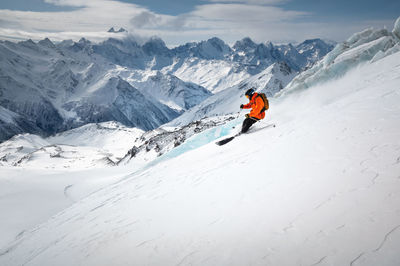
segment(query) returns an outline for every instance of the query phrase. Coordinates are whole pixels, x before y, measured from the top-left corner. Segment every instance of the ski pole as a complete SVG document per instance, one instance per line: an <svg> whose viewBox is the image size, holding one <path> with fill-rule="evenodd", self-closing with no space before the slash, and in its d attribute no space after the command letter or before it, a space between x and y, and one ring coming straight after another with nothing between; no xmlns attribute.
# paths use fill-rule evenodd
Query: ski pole
<svg viewBox="0 0 400 266"><path fill-rule="evenodd" d="M244 109L240 109L240 112L239 110L238 115L236 119L238 119L241 113L241 111Z"/></svg>
<svg viewBox="0 0 400 266"><path fill-rule="evenodd" d="M240 116L241 112L243 109L239 109L241 110L239 111L237 116L235 120L238 120ZM237 127L235 126L232 127L233 129Z"/></svg>

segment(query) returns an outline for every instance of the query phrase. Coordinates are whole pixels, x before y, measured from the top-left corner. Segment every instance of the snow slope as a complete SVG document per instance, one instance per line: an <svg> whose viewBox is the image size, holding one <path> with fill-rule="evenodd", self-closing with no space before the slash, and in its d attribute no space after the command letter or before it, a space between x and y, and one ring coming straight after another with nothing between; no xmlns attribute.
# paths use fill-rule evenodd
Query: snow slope
<svg viewBox="0 0 400 266"><path fill-rule="evenodd" d="M106 185L115 182L133 168L126 169L122 167L111 167L123 157L136 139L142 135L143 131L133 128L128 128L116 122L107 122L96 124L89 124L82 127L60 133L49 138L44 138L30 134L18 135L0 144L0 212L3 216L0 220L0 247L2 247L26 230L33 227L73 204L73 203Z"/></svg>
<svg viewBox="0 0 400 266"><path fill-rule="evenodd" d="M221 147L211 143L188 151L175 158L161 160L151 167L128 175L125 179L88 196L20 237L0 252L0 265L250 265L400 265L400 259L400 125L400 53L396 52L379 60L359 65L338 78L311 86L306 90L294 90L289 94L276 100L265 121L258 123L249 135L244 135ZM277 128L265 128L272 120L277 124Z"/></svg>
<svg viewBox="0 0 400 266"><path fill-rule="evenodd" d="M80 168L70 168L66 169L61 167L54 169L44 169L43 165L39 165L44 161L39 161L36 167L14 167L4 166L0 167L0 210L1 214L0 225L0 248L4 247L10 242L27 232L32 228L46 221L57 213L69 207L76 202L101 188L111 184L124 177L129 169L121 167L100 167L98 162L97 167L93 167L84 169ZM0 263L2 266L7 264ZM68 163L63 163L68 166Z"/></svg>
<svg viewBox="0 0 400 266"><path fill-rule="evenodd" d="M42 169L77 169L99 167L114 165L125 155L127 151L144 132L139 129L126 127L119 123L115 122L106 122L95 124L88 124L84 126L60 133L48 138L43 138L37 135L27 134L18 135L0 144L0 166L15 166L27 168Z"/></svg>

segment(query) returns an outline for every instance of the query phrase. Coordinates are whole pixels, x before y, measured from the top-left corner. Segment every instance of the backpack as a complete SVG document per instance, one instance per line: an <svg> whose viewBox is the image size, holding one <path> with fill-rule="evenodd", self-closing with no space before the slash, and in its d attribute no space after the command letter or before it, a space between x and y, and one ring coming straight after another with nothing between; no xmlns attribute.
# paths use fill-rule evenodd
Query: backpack
<svg viewBox="0 0 400 266"><path fill-rule="evenodd" d="M258 93L258 96L261 97L264 102L264 106L260 112L261 113L269 109L269 102L265 94L266 93Z"/></svg>

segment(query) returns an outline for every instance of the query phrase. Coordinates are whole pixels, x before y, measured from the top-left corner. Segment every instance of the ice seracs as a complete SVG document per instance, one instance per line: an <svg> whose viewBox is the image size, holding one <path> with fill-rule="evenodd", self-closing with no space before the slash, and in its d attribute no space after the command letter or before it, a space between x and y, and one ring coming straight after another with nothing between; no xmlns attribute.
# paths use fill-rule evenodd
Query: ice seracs
<svg viewBox="0 0 400 266"><path fill-rule="evenodd" d="M375 61L400 50L399 39L396 35L396 25L392 33L386 29L381 29L375 30L371 28L355 34L342 43L337 44L335 48L326 55L322 60L318 62L311 68L301 73L296 77L292 81L285 90L279 94L283 94L301 89L305 89L318 83L334 79L344 74L349 70L358 65L364 62Z"/></svg>

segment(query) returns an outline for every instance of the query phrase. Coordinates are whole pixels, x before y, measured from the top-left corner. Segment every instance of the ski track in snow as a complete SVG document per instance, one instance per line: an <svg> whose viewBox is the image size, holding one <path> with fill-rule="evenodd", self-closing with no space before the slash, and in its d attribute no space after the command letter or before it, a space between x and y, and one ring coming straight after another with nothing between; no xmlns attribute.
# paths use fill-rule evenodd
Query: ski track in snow
<svg viewBox="0 0 400 266"><path fill-rule="evenodd" d="M64 188L64 196L69 199L73 202L75 202L69 194L69 189L73 187L73 184L69 185Z"/></svg>
<svg viewBox="0 0 400 266"><path fill-rule="evenodd" d="M365 252L365 251L361 253L355 258L350 262L350 266L355 265L359 264L358 263L357 261L361 260L365 255L378 252L382 249L385 243L389 238L390 235L394 233L394 232L400 228L400 225L397 225L387 233L385 235L382 241L377 248L368 252ZM358 265L362 265L362 262L361 264Z"/></svg>

